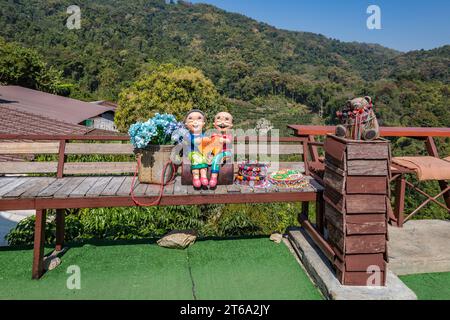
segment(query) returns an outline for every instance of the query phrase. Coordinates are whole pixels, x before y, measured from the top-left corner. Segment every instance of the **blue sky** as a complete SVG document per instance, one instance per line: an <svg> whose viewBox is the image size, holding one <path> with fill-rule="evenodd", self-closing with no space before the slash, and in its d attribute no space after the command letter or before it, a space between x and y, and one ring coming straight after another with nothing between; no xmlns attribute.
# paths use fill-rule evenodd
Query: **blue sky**
<svg viewBox="0 0 450 320"><path fill-rule="evenodd" d="M402 51L436 48L450 43L450 0L374 0L370 1L362 0L189 0L193 3L208 3L228 11L242 14L282 29L313 32L344 41L353 41L373 43L378 43L384 46ZM381 30L369 30L365 24L369 16L366 12L369 5L378 5L381 10Z"/></svg>

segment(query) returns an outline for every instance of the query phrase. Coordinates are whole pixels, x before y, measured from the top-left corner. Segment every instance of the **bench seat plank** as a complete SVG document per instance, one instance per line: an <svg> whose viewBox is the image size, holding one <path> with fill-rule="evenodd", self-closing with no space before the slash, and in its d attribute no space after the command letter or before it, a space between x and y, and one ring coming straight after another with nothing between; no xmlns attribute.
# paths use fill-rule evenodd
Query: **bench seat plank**
<svg viewBox="0 0 450 320"><path fill-rule="evenodd" d="M10 177L8 178L1 178L0 181L0 188L2 188L8 184L11 183L17 179L14 177Z"/></svg>
<svg viewBox="0 0 450 320"><path fill-rule="evenodd" d="M33 186L29 186L25 192L21 195L21 198L32 198L37 197L38 194L48 186L56 180L56 178L52 177L39 177L37 181L39 181Z"/></svg>
<svg viewBox="0 0 450 320"><path fill-rule="evenodd" d="M40 197L53 197L54 194L67 183L71 180L68 179L57 179L46 188L40 192L37 196Z"/></svg>
<svg viewBox="0 0 450 320"><path fill-rule="evenodd" d="M160 192L160 185L148 185L147 190L146 188L145 196L158 196ZM173 184L171 184L164 187L164 194L169 195L169 194L173 194ZM172 188L171 186L172 185Z"/></svg>
<svg viewBox="0 0 450 320"><path fill-rule="evenodd" d="M135 196L141 196L145 195L146 192L149 185L148 184L140 183L136 185L133 191L133 192Z"/></svg>
<svg viewBox="0 0 450 320"><path fill-rule="evenodd" d="M86 178L87 177L70 177L68 178L63 178L65 179L69 179L70 181L57 191L54 195L55 198L64 198L69 197L69 196L77 187L83 183Z"/></svg>
<svg viewBox="0 0 450 320"><path fill-rule="evenodd" d="M181 178L182 177L178 176L175 178L174 189L174 194L187 195L187 186L181 184Z"/></svg>
<svg viewBox="0 0 450 320"><path fill-rule="evenodd" d="M130 195L131 185L133 178L133 177L129 176L131 177L126 177L122 184L116 193L117 196L128 196ZM135 187L139 183L137 177L135 180Z"/></svg>
<svg viewBox="0 0 450 320"><path fill-rule="evenodd" d="M95 183L86 193L86 197L96 197L100 196L100 195L106 187L112 178L113 177L100 177Z"/></svg>
<svg viewBox="0 0 450 320"><path fill-rule="evenodd" d="M0 197L3 197L3 195L9 192L20 185L25 183L31 179L28 177L18 177L17 180L7 184L4 186L0 188Z"/></svg>
<svg viewBox="0 0 450 320"><path fill-rule="evenodd" d="M84 181L69 194L69 197L84 197L88 191L97 181L101 177L87 177Z"/></svg>
<svg viewBox="0 0 450 320"><path fill-rule="evenodd" d="M120 176L122 177L113 177L109 183L106 187L101 194L103 196L114 196L121 186L124 181L126 177L124 176Z"/></svg>
<svg viewBox="0 0 450 320"><path fill-rule="evenodd" d="M17 198L19 197L29 189L34 187L35 185L40 183L40 178L36 177L31 177L27 182L20 185L3 195L4 198Z"/></svg>

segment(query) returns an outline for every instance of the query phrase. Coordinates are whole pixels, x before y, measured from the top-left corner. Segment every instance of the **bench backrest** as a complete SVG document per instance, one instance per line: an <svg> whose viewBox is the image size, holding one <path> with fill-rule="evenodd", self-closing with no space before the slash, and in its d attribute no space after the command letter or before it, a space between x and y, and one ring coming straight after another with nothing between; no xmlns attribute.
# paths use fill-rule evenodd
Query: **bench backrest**
<svg viewBox="0 0 450 320"><path fill-rule="evenodd" d="M0 156L5 155L58 155L50 161L6 161L0 162L0 174L56 174L59 178L66 175L105 174L125 174L134 173L136 166L136 162L133 157L134 151L127 136L52 136L0 135ZM276 155L281 157L289 155L303 155L302 138L288 137L281 137L275 142L270 142L267 152L271 155ZM121 155L129 161L119 161L73 162L66 161L69 155ZM253 157L260 152L258 148L257 140L249 138L244 140L235 141L234 145L235 155L235 161L240 160L237 150ZM280 162L278 166L291 167L285 162Z"/></svg>

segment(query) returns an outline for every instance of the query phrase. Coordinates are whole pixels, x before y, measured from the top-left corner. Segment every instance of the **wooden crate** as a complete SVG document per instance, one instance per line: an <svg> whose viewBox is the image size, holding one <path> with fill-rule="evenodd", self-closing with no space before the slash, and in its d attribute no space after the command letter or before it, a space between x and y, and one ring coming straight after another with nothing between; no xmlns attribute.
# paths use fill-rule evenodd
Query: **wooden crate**
<svg viewBox="0 0 450 320"><path fill-rule="evenodd" d="M324 221L326 239L335 252L338 259L333 261L338 279L345 285L369 285L378 284L385 285L387 254L387 210L389 198L390 156L390 145L388 141L380 139L375 141L358 141L343 139L329 134L325 142L325 165L324 182L325 186L324 199Z"/></svg>

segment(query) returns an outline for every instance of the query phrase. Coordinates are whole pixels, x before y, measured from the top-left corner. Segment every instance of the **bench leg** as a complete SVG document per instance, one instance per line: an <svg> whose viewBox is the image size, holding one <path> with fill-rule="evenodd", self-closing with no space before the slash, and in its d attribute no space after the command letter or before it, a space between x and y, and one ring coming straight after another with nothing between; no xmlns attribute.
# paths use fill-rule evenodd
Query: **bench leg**
<svg viewBox="0 0 450 320"><path fill-rule="evenodd" d="M55 251L59 252L63 249L64 245L64 238L65 218L65 214L63 209L59 209L57 210L56 211L56 242Z"/></svg>
<svg viewBox="0 0 450 320"><path fill-rule="evenodd" d="M309 215L309 202L302 202L302 214L303 214L308 217Z"/></svg>
<svg viewBox="0 0 450 320"><path fill-rule="evenodd" d="M323 192L318 192L316 198L316 227L319 233L322 235L324 234L324 205Z"/></svg>
<svg viewBox="0 0 450 320"><path fill-rule="evenodd" d="M34 242L33 265L32 268L32 279L38 279L42 276L44 269L44 252L45 236L46 214L46 209L35 210L36 212Z"/></svg>
<svg viewBox="0 0 450 320"><path fill-rule="evenodd" d="M395 217L397 220L397 227L403 227L404 217L404 204L405 200L406 184L405 178L402 174L397 180L396 182L395 191L395 208L394 213Z"/></svg>

